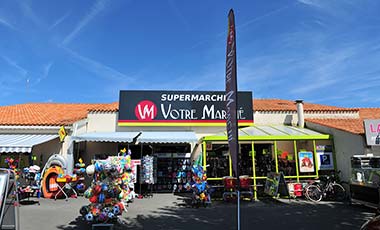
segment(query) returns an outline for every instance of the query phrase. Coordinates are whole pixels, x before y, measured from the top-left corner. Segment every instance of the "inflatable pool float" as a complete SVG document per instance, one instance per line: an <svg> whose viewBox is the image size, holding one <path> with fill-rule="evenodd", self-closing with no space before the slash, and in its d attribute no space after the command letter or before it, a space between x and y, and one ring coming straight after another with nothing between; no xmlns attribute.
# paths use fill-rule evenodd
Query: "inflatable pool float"
<svg viewBox="0 0 380 230"><path fill-rule="evenodd" d="M51 167L45 170L43 177L41 186L43 194L44 197L47 198L53 199L59 191L57 180L58 176L64 174L64 173L63 169L59 166L51 166Z"/></svg>

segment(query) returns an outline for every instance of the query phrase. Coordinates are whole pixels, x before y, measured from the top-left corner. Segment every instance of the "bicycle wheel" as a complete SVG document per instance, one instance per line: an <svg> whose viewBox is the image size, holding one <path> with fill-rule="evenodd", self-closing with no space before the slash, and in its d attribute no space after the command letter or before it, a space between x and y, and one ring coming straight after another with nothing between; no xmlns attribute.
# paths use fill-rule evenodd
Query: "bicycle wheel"
<svg viewBox="0 0 380 230"><path fill-rule="evenodd" d="M305 197L314 202L318 202L322 200L322 192L318 186L314 185L308 185L305 189Z"/></svg>
<svg viewBox="0 0 380 230"><path fill-rule="evenodd" d="M335 183L333 184L332 185L332 189L331 193L333 193L332 196L332 198L336 201L344 201L346 198L346 192L343 186L339 184Z"/></svg>

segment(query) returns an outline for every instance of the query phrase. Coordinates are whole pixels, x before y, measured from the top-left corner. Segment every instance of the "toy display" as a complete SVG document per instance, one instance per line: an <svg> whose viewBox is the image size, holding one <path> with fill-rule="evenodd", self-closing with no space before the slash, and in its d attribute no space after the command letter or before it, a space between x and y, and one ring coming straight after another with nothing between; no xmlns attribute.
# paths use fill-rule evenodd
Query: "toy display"
<svg viewBox="0 0 380 230"><path fill-rule="evenodd" d="M77 182L75 185L75 189L77 193L82 194L83 194L86 189L85 183L84 183L86 171L85 164L84 164L82 159L80 158L79 157L79 162L75 164L74 173L77 177Z"/></svg>
<svg viewBox="0 0 380 230"><path fill-rule="evenodd" d="M142 168L141 179L141 183L143 183L147 185L146 191L143 193L145 197L153 197L152 188L153 190L153 185L155 181L154 176L154 157L152 156L147 155L142 158L141 164ZM142 191L139 192L142 193Z"/></svg>
<svg viewBox="0 0 380 230"><path fill-rule="evenodd" d="M41 194L40 189L41 175L40 171L40 167L36 165L32 165L34 166L27 167L23 169L22 176L22 181L20 178L19 182L21 181L25 183L19 183L18 192L18 196L20 201L21 200L27 198L29 201L29 198L35 195L39 199ZM39 201L36 203L40 204Z"/></svg>
<svg viewBox="0 0 380 230"><path fill-rule="evenodd" d="M84 192L84 196L89 199L90 203L91 204L81 207L80 212L84 219L89 223L108 223L117 221L119 216L126 210L126 202L133 198L130 193L129 186L128 186L131 181L132 177L130 176L131 172L131 158L129 154L125 156L109 157L108 159L95 161L93 165L88 166L86 169L87 174L94 178L90 187Z"/></svg>
<svg viewBox="0 0 380 230"><path fill-rule="evenodd" d="M192 206L198 207L202 204L204 206L211 204L211 199L209 191L209 187L207 183L207 180L206 171L203 166L199 165L193 165L192 168L192 174L193 184L191 187L193 191L192 198Z"/></svg>

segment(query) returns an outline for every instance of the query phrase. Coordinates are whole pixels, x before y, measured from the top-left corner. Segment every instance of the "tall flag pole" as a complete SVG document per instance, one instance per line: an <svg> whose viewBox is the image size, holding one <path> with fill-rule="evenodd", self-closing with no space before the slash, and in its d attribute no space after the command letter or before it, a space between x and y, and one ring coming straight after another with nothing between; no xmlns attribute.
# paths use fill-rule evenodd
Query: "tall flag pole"
<svg viewBox="0 0 380 230"><path fill-rule="evenodd" d="M232 161L233 170L237 179L237 229L240 230L240 190L239 173L238 140L238 130L237 107L237 74L236 51L236 39L235 26L234 13L231 8L228 15L228 29L227 38L226 61L226 73L225 77L226 87L226 124L230 154Z"/></svg>

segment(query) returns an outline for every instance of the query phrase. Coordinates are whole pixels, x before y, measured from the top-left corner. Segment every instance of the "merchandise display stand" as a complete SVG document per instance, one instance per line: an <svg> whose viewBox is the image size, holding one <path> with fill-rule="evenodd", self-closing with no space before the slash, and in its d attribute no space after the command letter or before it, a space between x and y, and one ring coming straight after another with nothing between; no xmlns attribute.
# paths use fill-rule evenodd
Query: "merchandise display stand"
<svg viewBox="0 0 380 230"><path fill-rule="evenodd" d="M74 187L76 191L77 194L83 195L84 192L86 187L85 186L84 182L85 180L85 172L86 174L85 164L84 164L82 159L80 158L79 157L79 162L75 164L74 173L77 177L77 181Z"/></svg>
<svg viewBox="0 0 380 230"><path fill-rule="evenodd" d="M68 196L66 192L63 190L65 190L68 192L73 192L76 199L77 197L77 193L70 183L72 183L77 181L77 177L72 177L67 175L63 177L59 177L55 180L57 181L57 186L59 190L55 195L55 197L54 195L55 201L59 195L60 196L61 192L65 197L66 201L68 200ZM63 184L62 186L59 184Z"/></svg>
<svg viewBox="0 0 380 230"><path fill-rule="evenodd" d="M141 194L145 197L146 197L150 198L153 197L153 193L154 175L153 171L154 169L153 164L154 166L154 157L152 156L147 155L142 158L142 170L140 183L143 183L147 185L146 190L147 191L142 192L141 190L140 193Z"/></svg>
<svg viewBox="0 0 380 230"><path fill-rule="evenodd" d="M126 209L126 204L130 198L130 192L128 184L131 182L131 159L130 155L122 156L110 157L105 160L96 160L93 165L89 165L86 169L87 174L94 178L90 187L84 192L84 196L92 203L81 208L80 212L86 221L90 224L112 224L119 221L119 217Z"/></svg>

